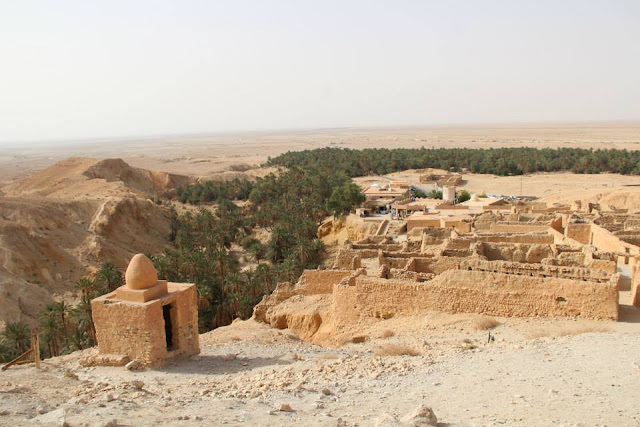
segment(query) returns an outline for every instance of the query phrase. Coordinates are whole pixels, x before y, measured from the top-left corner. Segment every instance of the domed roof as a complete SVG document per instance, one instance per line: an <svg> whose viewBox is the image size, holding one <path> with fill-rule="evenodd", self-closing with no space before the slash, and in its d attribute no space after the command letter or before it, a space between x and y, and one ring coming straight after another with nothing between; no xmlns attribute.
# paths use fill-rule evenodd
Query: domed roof
<svg viewBox="0 0 640 427"><path fill-rule="evenodd" d="M471 197L471 201L479 201L479 198L477 194L475 193L473 193Z"/></svg>
<svg viewBox="0 0 640 427"><path fill-rule="evenodd" d="M151 261L143 254L136 254L131 260L126 270L125 277L126 285L131 289L147 289L156 285L158 279L157 272Z"/></svg>

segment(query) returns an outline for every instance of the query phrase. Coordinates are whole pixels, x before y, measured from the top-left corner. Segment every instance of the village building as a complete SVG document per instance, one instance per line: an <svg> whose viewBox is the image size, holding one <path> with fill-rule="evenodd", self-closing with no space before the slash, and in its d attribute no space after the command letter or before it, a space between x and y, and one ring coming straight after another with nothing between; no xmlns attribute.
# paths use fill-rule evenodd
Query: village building
<svg viewBox="0 0 640 427"><path fill-rule="evenodd" d="M458 174L447 173L443 174L435 173L427 173L420 176L419 181L420 183L425 184L432 185L440 187L451 186L458 186L462 184L463 179L462 175Z"/></svg>
<svg viewBox="0 0 640 427"><path fill-rule="evenodd" d="M390 185L385 187L381 187L378 185L373 185L362 191L365 196L364 208L368 208L375 212L388 212L394 202L403 198L408 191L408 187L393 187Z"/></svg>

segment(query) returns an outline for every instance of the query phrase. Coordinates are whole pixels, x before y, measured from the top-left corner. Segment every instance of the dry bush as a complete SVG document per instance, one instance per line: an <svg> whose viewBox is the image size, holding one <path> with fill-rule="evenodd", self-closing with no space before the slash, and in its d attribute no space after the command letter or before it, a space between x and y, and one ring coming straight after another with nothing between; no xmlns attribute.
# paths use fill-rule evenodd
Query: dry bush
<svg viewBox="0 0 640 427"><path fill-rule="evenodd" d="M239 163L235 164L232 164L227 168L231 171L242 172L253 169L253 167L245 163Z"/></svg>
<svg viewBox="0 0 640 427"><path fill-rule="evenodd" d="M492 329L496 327L500 324L494 317L483 316L473 320L472 325L473 329L478 330L488 330Z"/></svg>
<svg viewBox="0 0 640 427"><path fill-rule="evenodd" d="M465 350L472 350L477 348L478 346L475 344L474 344L472 340L468 338L466 338L462 340L463 344L461 346L462 349Z"/></svg>
<svg viewBox="0 0 640 427"><path fill-rule="evenodd" d="M418 356L420 353L416 350L408 345L394 344L389 344L378 347L375 351L374 349L374 354L381 357L388 356L401 356L405 355L412 356Z"/></svg>
<svg viewBox="0 0 640 427"><path fill-rule="evenodd" d="M347 344L351 343L355 343L357 344L366 342L370 340L370 337L365 335L358 335L354 336L344 335L335 340L337 347L341 347Z"/></svg>
<svg viewBox="0 0 640 427"><path fill-rule="evenodd" d="M603 333L612 331L609 327L602 325L577 325L573 326L565 326L541 328L532 329L526 333L526 336L531 339L553 336L559 337L564 336L577 335L587 333Z"/></svg>
<svg viewBox="0 0 640 427"><path fill-rule="evenodd" d="M301 341L300 337L294 333L289 333L291 334L284 334L284 337L289 340L291 341L295 341L297 342Z"/></svg>
<svg viewBox="0 0 640 427"><path fill-rule="evenodd" d="M351 338L351 342L354 343L363 343L369 341L369 337L365 335L361 335L359 336L354 336Z"/></svg>
<svg viewBox="0 0 640 427"><path fill-rule="evenodd" d="M237 336L234 335L229 338L231 341L241 341L242 339L241 337Z"/></svg>
<svg viewBox="0 0 640 427"><path fill-rule="evenodd" d="M395 334L396 333L392 330L384 330L381 337L384 338L389 338L394 336Z"/></svg>

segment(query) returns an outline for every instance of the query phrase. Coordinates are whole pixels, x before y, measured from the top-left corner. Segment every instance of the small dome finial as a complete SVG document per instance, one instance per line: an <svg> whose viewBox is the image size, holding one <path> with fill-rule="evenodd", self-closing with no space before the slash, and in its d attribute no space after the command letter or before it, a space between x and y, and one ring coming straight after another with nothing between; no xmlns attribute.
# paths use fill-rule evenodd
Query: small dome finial
<svg viewBox="0 0 640 427"><path fill-rule="evenodd" d="M126 286L131 289L147 289L156 285L158 279L157 272L152 262L143 254L136 254L131 260L127 268L125 275Z"/></svg>

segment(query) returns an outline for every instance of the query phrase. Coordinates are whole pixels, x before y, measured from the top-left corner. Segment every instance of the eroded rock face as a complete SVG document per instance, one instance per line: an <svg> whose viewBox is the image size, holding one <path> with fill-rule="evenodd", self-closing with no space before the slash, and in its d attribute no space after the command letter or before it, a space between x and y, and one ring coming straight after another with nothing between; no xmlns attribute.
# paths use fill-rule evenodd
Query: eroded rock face
<svg viewBox="0 0 640 427"><path fill-rule="evenodd" d="M144 254L136 254L130 262L125 275L126 286L132 289L147 289L153 286L157 283L158 279L157 273L153 264Z"/></svg>

